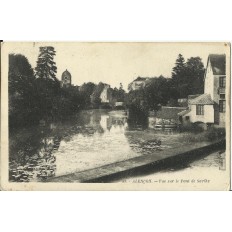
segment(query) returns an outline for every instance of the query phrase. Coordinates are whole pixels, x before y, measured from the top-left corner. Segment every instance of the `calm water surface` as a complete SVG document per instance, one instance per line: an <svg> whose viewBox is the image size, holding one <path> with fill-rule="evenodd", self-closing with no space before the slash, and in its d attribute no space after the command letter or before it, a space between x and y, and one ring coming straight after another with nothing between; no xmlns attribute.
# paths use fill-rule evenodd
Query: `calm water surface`
<svg viewBox="0 0 232 232"><path fill-rule="evenodd" d="M30 181L46 181L49 177L58 176L81 171L132 158L149 154L156 154L161 152L165 149L170 149L174 147L183 146L184 144L179 133L172 131L156 131L149 129L147 124L128 121L127 116L119 113L112 113L100 110L93 110L89 111L83 111L65 123L53 124L46 126L40 126L33 128L20 130L10 136L10 162L9 177L11 181L27 182Z"/></svg>

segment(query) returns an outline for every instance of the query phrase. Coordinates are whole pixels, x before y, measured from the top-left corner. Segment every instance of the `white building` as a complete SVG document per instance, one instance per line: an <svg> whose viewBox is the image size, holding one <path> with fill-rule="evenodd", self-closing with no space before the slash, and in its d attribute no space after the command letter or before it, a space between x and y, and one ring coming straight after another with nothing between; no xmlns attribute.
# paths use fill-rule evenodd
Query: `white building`
<svg viewBox="0 0 232 232"><path fill-rule="evenodd" d="M208 58L207 63L204 79L204 94L196 97L192 96L191 97L188 102L188 109L179 113L179 118L182 123L186 123L190 122L193 123L198 122L202 122L208 124L214 124L220 127L225 127L225 121L226 101L225 97L226 77L226 57L224 54L220 55L210 54Z"/></svg>
<svg viewBox="0 0 232 232"><path fill-rule="evenodd" d="M109 91L110 87L110 85L105 84L104 88L101 93L100 97L101 101L101 103L109 103L110 99L109 100L110 96L108 95L110 95Z"/></svg>
<svg viewBox="0 0 232 232"><path fill-rule="evenodd" d="M128 89L129 91L133 90L137 90L145 87L146 84L148 79L150 78L141 77L136 78L133 82L132 82L128 85Z"/></svg>

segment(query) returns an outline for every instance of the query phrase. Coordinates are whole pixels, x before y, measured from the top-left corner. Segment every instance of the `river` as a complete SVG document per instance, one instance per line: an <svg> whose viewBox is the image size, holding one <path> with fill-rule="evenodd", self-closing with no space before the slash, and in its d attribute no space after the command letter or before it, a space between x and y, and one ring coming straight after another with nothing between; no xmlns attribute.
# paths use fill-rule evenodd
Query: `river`
<svg viewBox="0 0 232 232"><path fill-rule="evenodd" d="M90 169L140 156L144 156L148 154L152 154L156 155L166 149L171 149L174 147L188 146L188 142L184 140L185 134L176 132L172 130L160 131L155 131L149 128L148 123L131 122L127 120L127 115L119 112L114 113L104 110L90 110L86 111L82 111L74 117L70 118L64 122L21 129L10 135L9 148L9 177L10 181L22 182L45 181L50 178L56 176L61 176L75 172L79 172Z"/></svg>

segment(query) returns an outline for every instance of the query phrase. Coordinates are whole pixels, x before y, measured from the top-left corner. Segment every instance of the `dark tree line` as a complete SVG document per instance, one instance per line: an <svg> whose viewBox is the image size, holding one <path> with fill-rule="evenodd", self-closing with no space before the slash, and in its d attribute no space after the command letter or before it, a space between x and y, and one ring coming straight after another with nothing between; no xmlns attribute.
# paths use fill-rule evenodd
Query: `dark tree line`
<svg viewBox="0 0 232 232"><path fill-rule="evenodd" d="M179 54L174 67L172 71L172 87L175 91L175 97L178 98L185 98L189 95L196 94L202 94L204 90L204 73L205 71L204 66L200 57L193 57L189 58L186 63L184 57L180 54Z"/></svg>
<svg viewBox="0 0 232 232"><path fill-rule="evenodd" d="M20 54L16 55L11 53L9 56L9 72L8 76L9 90L9 120L10 126L15 125L22 126L26 124L32 124L33 120L37 120L37 116L39 112L39 107L37 103L37 93L36 95L37 89L35 84L36 80L33 70L26 57Z"/></svg>
<svg viewBox="0 0 232 232"><path fill-rule="evenodd" d="M76 86L71 86L67 88L62 88L59 81L56 76L57 70L56 64L54 60L56 53L55 49L52 47L40 47L37 63L34 71L26 57L20 54L9 54L9 118L10 128L19 127L35 124L42 120L46 122L60 120L67 118L67 117L76 113L81 109L99 108L101 104L101 100L100 95L106 84L103 83L95 84L91 82L85 83L79 88ZM109 88L110 103L113 104L117 101L124 101L125 93L121 84L119 88Z"/></svg>
<svg viewBox="0 0 232 232"><path fill-rule="evenodd" d="M53 47L41 47L40 50L35 71L32 68L26 57L20 54L10 54L9 57L9 118L10 128L30 125L38 123L40 120L47 121L51 121L63 119L66 116L76 112L81 108L82 100L79 93L75 87L71 87L68 89L61 88L59 80L56 77L57 68L54 59L56 53Z"/></svg>
<svg viewBox="0 0 232 232"><path fill-rule="evenodd" d="M146 111L151 110L158 110L161 105L178 106L178 99L182 98L186 98L190 95L199 94L203 94L204 90L204 66L200 57L193 57L189 58L186 63L183 55L179 54L174 66L172 70L172 74L171 78L166 78L162 76L158 77L150 78L147 82L144 88L137 90L130 91L127 96L127 103L128 107L135 109Z"/></svg>
<svg viewBox="0 0 232 232"><path fill-rule="evenodd" d="M101 106L102 106L101 98L100 97L103 90L107 84L100 82L97 84L91 83L93 82L87 82L89 83L84 83L80 88L79 90L82 97L85 103L83 107L86 108L98 108ZM125 100L125 96L126 94L121 83L120 84L119 88L117 88L115 87L114 89L109 87L108 90L109 107L114 107L116 101L117 102L124 102Z"/></svg>
<svg viewBox="0 0 232 232"><path fill-rule="evenodd" d="M158 110L161 105L166 105L173 94L170 92L171 86L171 80L162 76L158 77L154 77L149 79L148 83L146 83L145 87L137 90L130 91L127 95L127 106L130 108L136 109L144 111L153 110Z"/></svg>
<svg viewBox="0 0 232 232"><path fill-rule="evenodd" d="M20 54L9 54L9 117L10 127L17 126L23 126L37 123L41 120L48 121L60 120L78 112L81 109L98 108L102 105L100 95L107 84L101 82L97 84L91 82L85 83L79 88L75 86L67 88L62 88L59 81L56 76L57 68L54 59L56 52L53 47L41 47L39 53L37 65L34 71L26 57ZM204 67L200 57L190 57L186 63L184 57L180 54L177 59L172 71L172 78L166 78L162 76L149 79L144 88L130 92L126 94L121 83L119 87L113 89L108 86L109 99L111 108L117 102L126 102L127 106L144 111L153 110L157 110L161 105L178 106L177 99L186 97L191 94L199 94L203 93L204 81L203 83L204 71Z"/></svg>

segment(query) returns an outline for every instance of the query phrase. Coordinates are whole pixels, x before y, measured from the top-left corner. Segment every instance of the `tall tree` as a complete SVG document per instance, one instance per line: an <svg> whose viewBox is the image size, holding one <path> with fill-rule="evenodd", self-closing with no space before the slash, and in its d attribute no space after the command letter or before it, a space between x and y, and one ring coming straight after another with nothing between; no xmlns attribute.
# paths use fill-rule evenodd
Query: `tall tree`
<svg viewBox="0 0 232 232"><path fill-rule="evenodd" d="M28 60L24 55L18 54L9 54L9 66L8 79L9 87L8 85L9 91L9 119L10 127L15 126L24 126L32 123L36 120L37 116L37 107L36 102L37 98L35 89L35 78L33 70Z"/></svg>
<svg viewBox="0 0 232 232"><path fill-rule="evenodd" d="M174 99L181 98L185 98L189 95L194 94L202 94L204 91L204 75L205 69L204 71L204 66L200 57L193 57L189 58L186 63L181 53L179 55L176 61L175 66L173 69L172 76L172 82L171 89L175 90L177 94L174 94Z"/></svg>
<svg viewBox="0 0 232 232"><path fill-rule="evenodd" d="M205 71L204 66L200 57L192 57L188 59L186 63L186 73L188 80L190 93L188 94L202 94L204 91L204 73Z"/></svg>
<svg viewBox="0 0 232 232"><path fill-rule="evenodd" d="M185 60L182 54L179 54L177 59L176 60L175 65L172 70L172 78L175 79L179 80L184 79L185 70L186 66Z"/></svg>
<svg viewBox="0 0 232 232"><path fill-rule="evenodd" d="M57 68L55 62L54 63L54 58L56 54L54 47L47 46L45 47L40 47L40 51L37 62L37 65L35 69L36 82L37 86L37 92L39 96L39 100L40 115L43 119L48 120L53 120L55 114L56 116L58 111L59 105L60 89L60 85L58 80L56 77Z"/></svg>
<svg viewBox="0 0 232 232"><path fill-rule="evenodd" d="M173 85L176 90L176 96L173 97L175 98L179 98L186 97L186 96L188 93L188 87L186 78L186 65L184 57L180 54L179 54L177 59L176 60L175 65L172 70L172 77Z"/></svg>
<svg viewBox="0 0 232 232"><path fill-rule="evenodd" d="M18 54L10 54L9 57L9 79L8 77L9 85L9 90L11 94L14 94L15 92L24 94L25 92L30 90L30 87L28 90L28 85L33 85L35 79L33 70L28 60L24 55Z"/></svg>
<svg viewBox="0 0 232 232"><path fill-rule="evenodd" d="M57 69L56 64L54 61L54 57L56 54L54 47L48 46L44 47L40 47L40 53L38 57L37 63L37 67L35 69L37 78L47 79L51 79L52 80L57 81L56 77Z"/></svg>

